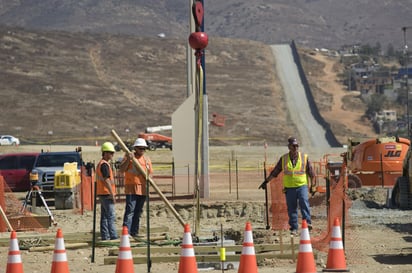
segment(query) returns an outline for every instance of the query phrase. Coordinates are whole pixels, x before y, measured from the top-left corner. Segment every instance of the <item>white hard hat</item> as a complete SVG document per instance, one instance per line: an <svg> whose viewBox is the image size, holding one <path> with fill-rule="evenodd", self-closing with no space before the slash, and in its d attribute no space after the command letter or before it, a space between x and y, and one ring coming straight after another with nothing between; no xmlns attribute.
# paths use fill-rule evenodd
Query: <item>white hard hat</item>
<svg viewBox="0 0 412 273"><path fill-rule="evenodd" d="M133 147L148 147L146 141L142 138L137 138L133 145Z"/></svg>

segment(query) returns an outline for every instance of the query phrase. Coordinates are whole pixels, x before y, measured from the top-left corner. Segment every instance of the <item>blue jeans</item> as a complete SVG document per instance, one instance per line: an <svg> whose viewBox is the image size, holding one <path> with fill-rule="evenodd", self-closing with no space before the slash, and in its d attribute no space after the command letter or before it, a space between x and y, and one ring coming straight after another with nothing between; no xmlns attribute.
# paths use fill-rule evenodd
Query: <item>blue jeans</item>
<svg viewBox="0 0 412 273"><path fill-rule="evenodd" d="M298 201L299 205L302 215L302 219L306 220L308 224L311 224L310 208L308 198L308 187L309 186L305 185L297 188L286 188L286 198L288 213L289 220L290 230L298 230Z"/></svg>
<svg viewBox="0 0 412 273"><path fill-rule="evenodd" d="M127 226L130 236L134 236L138 235L139 229L140 217L142 213L144 204L146 199L146 196L144 195L126 194L126 204L123 222L123 226Z"/></svg>
<svg viewBox="0 0 412 273"><path fill-rule="evenodd" d="M99 197L101 205L101 212L100 225L101 239L104 240L113 240L118 238L115 225L115 207L113 199L111 199L109 195L100 195Z"/></svg>

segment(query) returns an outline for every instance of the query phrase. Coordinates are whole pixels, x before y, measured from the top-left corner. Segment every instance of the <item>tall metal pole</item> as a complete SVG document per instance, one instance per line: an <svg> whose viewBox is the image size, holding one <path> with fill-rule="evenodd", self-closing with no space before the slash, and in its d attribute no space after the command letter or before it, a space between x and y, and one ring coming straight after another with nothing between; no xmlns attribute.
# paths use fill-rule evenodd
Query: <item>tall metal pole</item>
<svg viewBox="0 0 412 273"><path fill-rule="evenodd" d="M186 47L187 51L187 82L187 97L194 93L195 73L195 67L196 63L193 49L187 43ZM189 17L189 34L194 32L195 30L195 24L194 19L192 15L192 12L193 0L189 0L189 7L188 11Z"/></svg>
<svg viewBox="0 0 412 273"><path fill-rule="evenodd" d="M201 170L201 198L210 198L209 183L209 132L208 109L208 98L206 86L206 74L205 55L205 51L204 51L201 58L201 63L203 71L203 90L202 125L203 125L202 132L203 132L202 137L202 142L201 151L202 155ZM203 23L201 26L201 31L205 32L204 25L205 27L205 20L203 15ZM204 9L204 2L205 1L201 0L203 7Z"/></svg>
<svg viewBox="0 0 412 273"><path fill-rule="evenodd" d="M152 263L151 262L151 254L150 249L151 251L150 244L150 209L149 205L150 197L150 183L148 177L149 179L149 166L146 161L146 218L147 222L146 225L147 249L147 272L150 273Z"/></svg>
<svg viewBox="0 0 412 273"><path fill-rule="evenodd" d="M195 118L195 136L196 140L195 151L195 170L196 188L197 210L195 235L199 231L200 214L200 197L207 198L209 197L209 184L208 163L209 159L208 132L208 107L207 96L205 88L204 57L204 50L208 43L208 37L206 33L202 31L204 28L203 16L204 16L203 0L196 0L193 4L192 11L196 26L196 31L190 34L189 39L189 43L193 50L195 48L196 63L196 67Z"/></svg>

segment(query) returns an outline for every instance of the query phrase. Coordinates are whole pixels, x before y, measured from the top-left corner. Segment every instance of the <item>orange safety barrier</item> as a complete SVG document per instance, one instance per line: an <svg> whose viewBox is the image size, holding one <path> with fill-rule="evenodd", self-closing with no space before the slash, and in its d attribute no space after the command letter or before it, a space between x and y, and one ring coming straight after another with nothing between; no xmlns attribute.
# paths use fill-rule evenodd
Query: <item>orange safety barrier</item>
<svg viewBox="0 0 412 273"><path fill-rule="evenodd" d="M320 227L321 233L318 235L312 238L312 243L313 247L320 251L327 252L329 243L331 238L331 233L334 223L335 218L343 219L348 215L348 211L351 205L351 202L345 192L347 182L347 178L344 174L346 173L346 165L344 163L339 171L340 175L338 177L336 173L326 172L325 175L325 180L329 180L329 200L325 200L327 204L325 208L327 212L327 224L324 228ZM283 191L282 178L282 172L278 177L273 179L269 184L270 188L271 204L270 208L271 216L271 228L274 230L288 230L289 228L286 201ZM326 199L326 193L317 193L317 195L324 194Z"/></svg>
<svg viewBox="0 0 412 273"><path fill-rule="evenodd" d="M0 203L7 218L12 228L17 231L35 230L39 232L45 232L50 225L51 224L49 216L33 215L29 211L25 210L22 211L22 201L18 199L16 195L10 190L7 184L4 180L2 176L0 176ZM0 217L0 232L7 232L7 225L3 217Z"/></svg>
<svg viewBox="0 0 412 273"><path fill-rule="evenodd" d="M348 197L346 193L347 178L346 173L346 166L347 165L343 164L340 171L340 175L336 184L331 178L329 190L330 191L327 210L328 213L327 216L328 223L326 228L322 234L312 239L312 243L315 248L321 251L327 252L332 233L332 229L334 225L334 220L337 218L341 219L345 219L348 214L348 211L351 205L351 202Z"/></svg>
<svg viewBox="0 0 412 273"><path fill-rule="evenodd" d="M81 182L82 180L80 191L81 189L81 195L80 193L81 198L82 208L86 210L93 210L94 202L94 183L95 179L94 177L94 173L90 176L88 176L85 168L83 165L81 173Z"/></svg>
<svg viewBox="0 0 412 273"><path fill-rule="evenodd" d="M283 182L282 184L283 172L278 177L273 179L270 183L270 188L271 204L270 209L272 213L271 217L272 221L272 229L277 230L289 230L288 217L286 201L285 195L283 192Z"/></svg>

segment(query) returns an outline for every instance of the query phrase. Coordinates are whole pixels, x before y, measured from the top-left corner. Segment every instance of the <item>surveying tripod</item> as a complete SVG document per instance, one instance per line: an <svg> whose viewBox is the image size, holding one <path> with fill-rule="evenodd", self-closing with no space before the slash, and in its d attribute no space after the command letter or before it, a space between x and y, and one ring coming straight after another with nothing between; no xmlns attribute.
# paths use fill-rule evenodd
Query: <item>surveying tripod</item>
<svg viewBox="0 0 412 273"><path fill-rule="evenodd" d="M36 200L38 195L39 197L47 211L48 215L49 215L53 225L55 226L58 224L57 223L51 211L48 206L46 201L40 189L37 185L33 184L32 185L26 196L21 209L21 213L25 211L29 202L32 198L34 192L34 200L35 198ZM31 204L33 208L33 200L31 203Z"/></svg>

